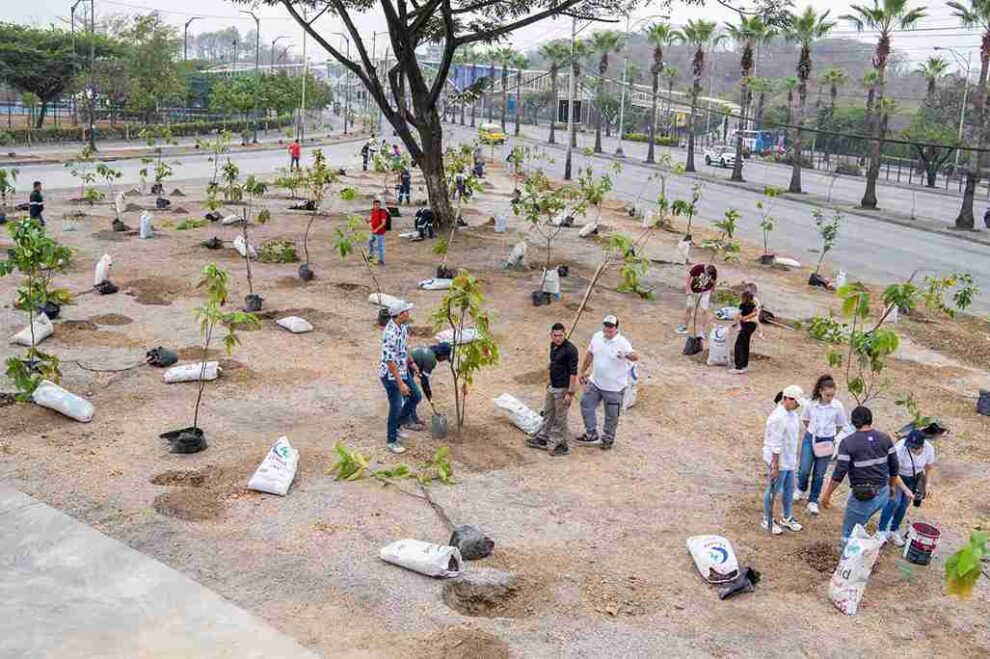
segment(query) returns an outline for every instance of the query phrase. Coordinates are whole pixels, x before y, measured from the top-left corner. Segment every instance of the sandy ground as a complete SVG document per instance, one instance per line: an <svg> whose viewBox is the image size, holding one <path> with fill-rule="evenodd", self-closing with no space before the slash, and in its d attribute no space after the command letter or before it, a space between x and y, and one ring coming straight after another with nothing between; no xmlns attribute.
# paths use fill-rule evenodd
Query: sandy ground
<svg viewBox="0 0 990 659"><path fill-rule="evenodd" d="M873 404L878 427L891 431L908 420L893 400L912 390L926 411L938 413L954 432L940 442L934 496L909 517L935 521L943 530L942 548L931 566L908 569L890 548L874 568L859 616L844 617L826 599L827 582L834 566L845 488L835 497L836 507L814 519L797 506L805 531L772 539L758 529L763 482L762 429L774 392L793 381L809 389L824 368L824 349L797 331L767 326L748 375L738 377L681 354L682 266L655 264L646 278L657 296L652 303L617 293L618 273L609 272L573 337L582 349L605 313L619 314L623 332L642 356L643 377L636 406L623 417L614 451L574 448L568 458L554 458L523 446L523 435L495 412L489 400L506 391L539 408L550 323L570 320L601 255L600 244L563 231L553 261L571 265L560 302L535 309L529 302L543 257L538 241L529 242L531 269L503 272L500 264L521 234L516 219L505 236L482 224L507 202L510 182L494 174L452 246L450 263L479 275L496 318L502 365L481 374L468 402L468 421L459 439L449 440L458 484L431 488L454 521L479 525L497 541L495 554L478 564L516 573L519 588L505 600L467 615L445 602L444 584L380 562L378 548L404 536L445 543L448 531L425 503L374 481L339 483L327 474L336 441L359 448L381 465L428 459L436 442L417 434L402 458L384 452L384 395L375 377L380 341L368 295L374 289L359 259L339 260L329 239L347 209L340 202L315 224L310 248L317 279L304 285L295 276L296 264L253 264L256 290L265 298L264 320L223 363L224 376L208 386L200 419L211 448L195 456L172 456L158 433L190 425L196 385L163 385L160 372L146 366L119 373L92 373L74 364L111 370L137 364L149 348L163 344L194 360L200 339L191 311L202 300L195 286L203 264L211 260L232 271L234 301L246 294L244 264L231 249L210 253L198 243L214 235L233 239L236 228L173 229L187 214L156 212L159 234L153 241L109 232L110 208L97 206L76 222L61 219L72 204L51 199L47 215L53 234L78 249L77 262L57 283L80 292L92 286L92 267L103 252L113 255L116 296L85 295L65 310L44 348L61 356L66 387L91 399L98 411L87 426L26 403L0 407L0 478L189 575L325 655L426 657L583 656L920 656L984 657L990 654L990 585L984 582L971 600L962 603L943 594L943 560L973 527L990 523L988 422L973 411L990 359L990 330L984 320L901 321L906 347L890 366L889 394ZM721 267L723 282L757 281L763 305L788 319L802 319L836 306L830 293L806 287L807 270L788 272L756 266L757 249L749 245L740 264ZM388 240L383 288L414 302L413 344L430 342L427 316L442 294L415 288L437 265L430 244L401 241L396 234L413 222L406 209ZM763 572L756 592L723 602L698 576L683 543L689 535L721 533L731 540L741 562ZM271 444L283 434L302 452L299 473L287 498L246 491L247 480ZM276 236L300 240L308 216L285 211L289 201L275 193L267 199L275 220L251 229L255 244ZM0 330L11 335L25 320L11 305L16 278L0 279ZM316 326L311 334L292 335L275 327L274 318L300 314ZM659 260L673 253L678 234L659 231L646 252ZM440 371L434 379L438 402L453 415L449 375ZM609 206L602 223L635 234L634 220ZM202 185L173 200L199 218ZM357 175L347 179L371 193L380 179ZM570 429L580 429L576 404ZM20 350L4 344L3 359Z"/></svg>

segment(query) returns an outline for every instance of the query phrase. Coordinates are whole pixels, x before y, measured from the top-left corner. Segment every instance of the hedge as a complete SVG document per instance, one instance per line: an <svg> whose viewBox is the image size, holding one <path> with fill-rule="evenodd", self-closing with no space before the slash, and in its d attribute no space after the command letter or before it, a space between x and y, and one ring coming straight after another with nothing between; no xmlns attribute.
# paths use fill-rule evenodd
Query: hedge
<svg viewBox="0 0 990 659"><path fill-rule="evenodd" d="M654 144L661 146L677 146L679 143L679 139L673 136L659 135L655 135L654 140ZM649 142L649 135L642 133L626 133L623 139L635 142Z"/></svg>
<svg viewBox="0 0 990 659"><path fill-rule="evenodd" d="M26 129L0 130L0 145L26 144L31 143L84 142L85 136L83 125L72 127L57 127L51 126L30 130ZM179 122L167 124L173 137L177 137L208 134L220 129L225 129L235 134L253 129L253 120L229 120L225 121L205 121ZM97 140L118 139L138 139L138 135L142 130L160 128L166 124L144 124L128 125L127 130L123 124L111 127L97 127ZM293 115L282 115L278 117L259 120L259 126L263 127L267 124L271 128L279 128L292 125Z"/></svg>

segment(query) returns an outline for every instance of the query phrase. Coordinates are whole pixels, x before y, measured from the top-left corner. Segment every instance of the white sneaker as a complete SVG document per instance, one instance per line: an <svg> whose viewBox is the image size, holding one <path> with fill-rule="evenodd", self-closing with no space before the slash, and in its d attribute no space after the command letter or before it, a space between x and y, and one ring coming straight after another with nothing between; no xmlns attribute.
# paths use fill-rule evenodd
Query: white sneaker
<svg viewBox="0 0 990 659"><path fill-rule="evenodd" d="M887 537L890 542L896 547L904 547L906 543L905 540L901 534L895 531L890 531L892 532L887 532Z"/></svg>
<svg viewBox="0 0 990 659"><path fill-rule="evenodd" d="M688 329L687 327L682 325L675 329L675 333L676 333L680 335L687 335L688 333Z"/></svg>
<svg viewBox="0 0 990 659"><path fill-rule="evenodd" d="M387 443L387 449L391 452L395 454L402 454L407 450L402 445L397 442L393 443Z"/></svg>
<svg viewBox="0 0 990 659"><path fill-rule="evenodd" d="M820 511L819 510L819 504L815 502L809 502L807 505L807 510L810 514L814 515L818 515Z"/></svg>
<svg viewBox="0 0 990 659"><path fill-rule="evenodd" d="M793 496L793 502L797 502L807 498L807 493L799 489L795 489Z"/></svg>
<svg viewBox="0 0 990 659"><path fill-rule="evenodd" d="M804 527L792 517L779 520L779 525L793 532L800 532Z"/></svg>
<svg viewBox="0 0 990 659"><path fill-rule="evenodd" d="M783 529L778 525L776 521L773 523L773 527L772 534L775 535L779 535L783 534ZM768 524L765 518L761 523L761 527L764 531L768 531Z"/></svg>

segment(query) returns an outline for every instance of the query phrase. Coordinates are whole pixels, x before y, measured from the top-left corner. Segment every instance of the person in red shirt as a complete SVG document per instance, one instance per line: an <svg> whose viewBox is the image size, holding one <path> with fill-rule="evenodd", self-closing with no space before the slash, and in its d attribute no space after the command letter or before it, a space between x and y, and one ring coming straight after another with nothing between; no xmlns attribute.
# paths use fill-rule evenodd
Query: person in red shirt
<svg viewBox="0 0 990 659"><path fill-rule="evenodd" d="M368 219L371 230L371 235L369 239L369 258L374 258L375 254L375 247L377 243L378 265L384 265L384 248L385 236L389 215L388 210L381 207L380 200L376 198L373 203L373 207Z"/></svg>
<svg viewBox="0 0 990 659"><path fill-rule="evenodd" d="M290 169L299 169L300 165L301 147L298 140L294 140L289 146L290 162Z"/></svg>

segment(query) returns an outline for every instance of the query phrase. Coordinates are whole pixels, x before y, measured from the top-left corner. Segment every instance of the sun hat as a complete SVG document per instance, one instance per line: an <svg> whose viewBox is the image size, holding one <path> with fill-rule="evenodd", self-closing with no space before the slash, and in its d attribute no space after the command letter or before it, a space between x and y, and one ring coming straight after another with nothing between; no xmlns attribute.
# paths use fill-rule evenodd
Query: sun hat
<svg viewBox="0 0 990 659"><path fill-rule="evenodd" d="M411 310L414 306L413 304L403 300L399 300L389 305L388 309L390 317L396 317L402 313Z"/></svg>
<svg viewBox="0 0 990 659"><path fill-rule="evenodd" d="M801 404L805 396L803 389L797 385L788 385L782 392L782 397L791 398Z"/></svg>

